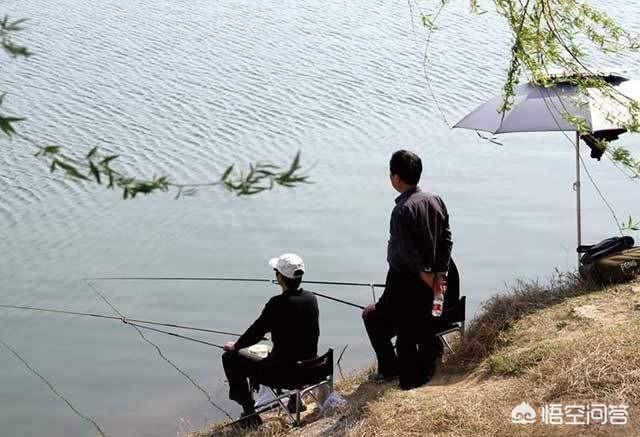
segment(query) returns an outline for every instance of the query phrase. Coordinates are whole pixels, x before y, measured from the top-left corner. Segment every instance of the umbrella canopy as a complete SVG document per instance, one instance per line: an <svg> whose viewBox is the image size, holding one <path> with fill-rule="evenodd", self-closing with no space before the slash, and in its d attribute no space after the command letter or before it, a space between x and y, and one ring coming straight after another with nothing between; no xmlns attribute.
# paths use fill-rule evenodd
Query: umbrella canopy
<svg viewBox="0 0 640 437"><path fill-rule="evenodd" d="M530 83L522 84L517 87L513 108L503 114L499 112L503 100L503 96L496 96L483 104L463 118L454 127L494 133L560 131L576 131L576 181L573 185L576 195L577 227L577 243L579 247L582 243L580 180L580 155L579 151L580 135L575 127L567 121L567 115L583 117L593 135L583 137L593 150L593 142L591 137L602 135L617 138L618 134L626 131L624 125L632 119L628 107L630 99L640 103L640 81L627 79L618 75L605 73L596 75L613 87L613 92L606 93L596 88L590 88L581 93L577 86L560 79L553 86L547 87Z"/></svg>
<svg viewBox="0 0 640 437"><path fill-rule="evenodd" d="M640 101L640 81L623 78L619 76L609 76L604 79L611 84L615 91L616 98L606 95L601 90L593 88L581 94L576 86L568 83L560 83L552 87L546 87L529 83L518 85L512 109L503 114L498 111L504 98L498 95L486 102L470 113L453 127L464 128L495 133L559 131L576 131L576 127L570 124L566 119L567 113L584 118L592 132L621 129L631 118L628 110L626 97Z"/></svg>

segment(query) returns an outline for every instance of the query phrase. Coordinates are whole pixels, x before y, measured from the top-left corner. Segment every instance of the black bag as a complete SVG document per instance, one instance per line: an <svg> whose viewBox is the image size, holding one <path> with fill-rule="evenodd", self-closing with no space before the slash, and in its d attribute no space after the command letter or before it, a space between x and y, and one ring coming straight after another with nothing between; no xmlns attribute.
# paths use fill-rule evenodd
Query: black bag
<svg viewBox="0 0 640 437"><path fill-rule="evenodd" d="M583 254L580 259L579 272L583 278L594 282L603 285L626 282L632 280L640 274L640 247L633 247L634 241L632 237L626 236L606 239L595 245L587 246L579 246L577 251Z"/></svg>
<svg viewBox="0 0 640 437"><path fill-rule="evenodd" d="M580 259L581 264L586 264L608 255L620 252L620 251L632 248L634 244L633 238L629 236L622 237L614 237L606 239L594 245L582 245L577 248L577 253L584 253Z"/></svg>

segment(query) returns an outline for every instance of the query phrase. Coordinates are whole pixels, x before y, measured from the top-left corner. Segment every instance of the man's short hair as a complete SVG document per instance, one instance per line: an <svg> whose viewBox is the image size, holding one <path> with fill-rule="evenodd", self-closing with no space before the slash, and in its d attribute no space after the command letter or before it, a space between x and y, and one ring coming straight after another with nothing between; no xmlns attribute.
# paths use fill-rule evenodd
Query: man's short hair
<svg viewBox="0 0 640 437"><path fill-rule="evenodd" d="M301 275L294 278L289 278L281 274L281 278L287 289L292 290L297 290L299 287L302 281L302 273Z"/></svg>
<svg viewBox="0 0 640 437"><path fill-rule="evenodd" d="M390 171L391 175L397 175L406 185L417 185L420 179L422 171L422 165L420 157L414 153L406 150L399 150L392 154L390 162Z"/></svg>

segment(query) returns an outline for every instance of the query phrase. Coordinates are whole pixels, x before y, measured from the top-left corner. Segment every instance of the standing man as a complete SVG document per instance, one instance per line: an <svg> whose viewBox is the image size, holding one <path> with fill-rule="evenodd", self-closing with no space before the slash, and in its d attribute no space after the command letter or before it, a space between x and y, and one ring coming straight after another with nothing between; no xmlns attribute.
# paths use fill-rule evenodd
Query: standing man
<svg viewBox="0 0 640 437"><path fill-rule="evenodd" d="M387 259L389 266L384 292L376 304L367 306L363 311L364 323L378 361L378 373L374 378L381 381L393 379L398 375L401 388L409 389L421 386L430 380L441 352L441 346L438 342L431 314L433 291L446 276L450 260L452 242L447 209L441 198L433 193L422 191L418 185L422 171L421 159L414 153L400 149L392 155L390 162L390 179L392 187L401 194L395 200L396 204L391 215ZM397 336L395 352L391 342L393 336Z"/></svg>
<svg viewBox="0 0 640 437"><path fill-rule="evenodd" d="M254 384L277 385L287 381L294 372L296 362L316 358L319 333L319 312L316 298L314 294L299 288L305 269L303 261L297 254L285 253L279 257L271 259L269 264L274 270L277 281L282 289L282 294L273 297L268 301L259 317L236 342L227 342L224 346L225 352L222 356L223 367L229 384L229 398L239 403L243 409L242 417L247 418L239 424L249 427L259 425L261 421L259 415L255 414L254 402L250 387L249 380ZM273 347L270 354L264 359L259 358L243 349L258 343L270 331Z"/></svg>

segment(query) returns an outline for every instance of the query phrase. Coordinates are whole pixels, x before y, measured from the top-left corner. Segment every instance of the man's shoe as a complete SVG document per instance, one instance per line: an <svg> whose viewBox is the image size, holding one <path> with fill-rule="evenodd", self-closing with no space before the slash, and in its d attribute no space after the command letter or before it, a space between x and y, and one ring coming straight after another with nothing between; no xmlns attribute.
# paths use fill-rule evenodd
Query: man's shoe
<svg viewBox="0 0 640 437"><path fill-rule="evenodd" d="M403 390L409 390L421 387L427 384L432 380L435 373L438 367L434 364L425 369L423 374L412 379L408 381L400 381L400 388Z"/></svg>
<svg viewBox="0 0 640 437"><path fill-rule="evenodd" d="M403 383L399 385L400 389L405 391L410 390L421 387L423 384L422 384L414 382L410 383Z"/></svg>
<svg viewBox="0 0 640 437"><path fill-rule="evenodd" d="M296 400L295 396L290 396L287 405L287 409L291 414L295 414L296 412ZM303 402L301 400L300 408L299 412L303 412L307 410L307 408Z"/></svg>
<svg viewBox="0 0 640 437"><path fill-rule="evenodd" d="M254 429L260 426L263 422L259 415L255 412L244 412L240 417L237 422L236 426L243 429Z"/></svg>
<svg viewBox="0 0 640 437"><path fill-rule="evenodd" d="M435 362L427 368L425 376L425 383L426 383L430 382L433 378L437 370L438 366L437 367L437 362Z"/></svg>
<svg viewBox="0 0 640 437"><path fill-rule="evenodd" d="M371 381L377 383L384 383L393 381L398 378L398 374L389 374L375 373L377 374L373 374L370 378Z"/></svg>

